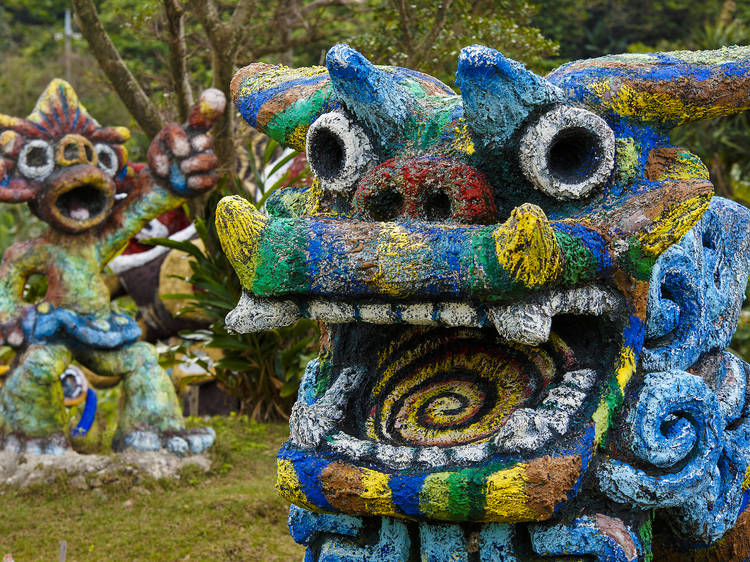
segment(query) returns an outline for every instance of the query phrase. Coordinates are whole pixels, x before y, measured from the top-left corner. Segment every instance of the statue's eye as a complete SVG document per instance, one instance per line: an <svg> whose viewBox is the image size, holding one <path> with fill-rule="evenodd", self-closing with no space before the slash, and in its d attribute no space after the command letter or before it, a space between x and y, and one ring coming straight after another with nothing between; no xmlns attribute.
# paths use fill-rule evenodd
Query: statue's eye
<svg viewBox="0 0 750 562"><path fill-rule="evenodd" d="M586 110L568 106L556 106L542 116L524 132L520 145L520 163L525 175L537 189L550 196L562 200L579 199L589 194L592 190L605 184L610 178L614 167L615 141L613 132L602 118Z"/></svg>
<svg viewBox="0 0 750 562"><path fill-rule="evenodd" d="M309 127L306 139L306 153L312 171L321 181L324 187L336 192L344 192L354 185L360 177L377 163L372 144L362 127L348 119L343 113L331 112L322 115Z"/></svg>
<svg viewBox="0 0 750 562"><path fill-rule="evenodd" d="M20 172L27 178L38 180L43 180L53 171L55 164L52 145L42 140L31 140L24 145L18 157L17 165Z"/></svg>
<svg viewBox="0 0 750 562"><path fill-rule="evenodd" d="M109 146L103 143L99 143L94 146L97 154L98 167L107 173L110 177L114 177L119 168L118 158L114 150Z"/></svg>

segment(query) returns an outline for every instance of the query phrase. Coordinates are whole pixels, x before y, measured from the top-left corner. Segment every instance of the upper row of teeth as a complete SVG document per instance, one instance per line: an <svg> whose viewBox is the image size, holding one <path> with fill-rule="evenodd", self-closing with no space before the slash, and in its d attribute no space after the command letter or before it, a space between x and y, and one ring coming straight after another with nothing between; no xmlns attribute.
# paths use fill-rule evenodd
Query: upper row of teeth
<svg viewBox="0 0 750 562"><path fill-rule="evenodd" d="M227 315L226 324L229 329L241 333L247 333L278 328L291 324L302 317L329 323L347 323L356 321L377 324L404 324L455 327L484 327L493 324L502 339L528 345L537 345L548 340L553 316L560 314L603 315L612 313L623 307L622 297L610 289L594 285L569 289L555 289L539 294L524 302L510 305L487 305L461 301L424 302L418 303L365 302L353 303L323 299L307 300L299 304L291 300L258 299L245 290L235 309Z"/></svg>

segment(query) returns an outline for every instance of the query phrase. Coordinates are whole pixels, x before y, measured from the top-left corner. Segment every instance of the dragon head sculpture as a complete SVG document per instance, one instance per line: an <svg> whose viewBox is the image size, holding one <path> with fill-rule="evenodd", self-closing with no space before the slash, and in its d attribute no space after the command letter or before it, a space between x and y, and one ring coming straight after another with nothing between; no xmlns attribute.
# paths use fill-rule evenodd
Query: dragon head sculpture
<svg viewBox="0 0 750 562"><path fill-rule="evenodd" d="M741 206L713 198L707 169L697 156L670 144L669 130L684 123L736 113L750 107L750 49L613 56L567 64L544 79L492 49L473 45L460 52L457 75L458 95L435 78L407 69L374 65L342 43L328 51L325 67L293 69L256 63L239 70L232 83L234 101L247 122L286 146L305 151L316 179L311 189L281 189L267 202L268 217L237 196L223 199L217 211L217 227L224 250L240 278L244 293L226 325L241 332L276 328L304 316L322 322L321 356L308 365L290 420L291 437L278 454L278 489L293 505L289 524L295 540L308 546L307 560L512 560L573 553L627 561L649 556L656 512L687 542L708 545L726 533L744 510L743 484L749 459L744 422L746 365L724 351L735 328L747 278L748 214Z"/></svg>

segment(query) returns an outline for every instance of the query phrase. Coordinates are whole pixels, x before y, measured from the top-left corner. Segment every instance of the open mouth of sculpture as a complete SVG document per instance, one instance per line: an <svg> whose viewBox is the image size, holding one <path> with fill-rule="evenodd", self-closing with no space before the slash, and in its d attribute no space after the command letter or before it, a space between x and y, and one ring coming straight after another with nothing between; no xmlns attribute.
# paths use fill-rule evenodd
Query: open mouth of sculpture
<svg viewBox="0 0 750 562"><path fill-rule="evenodd" d="M301 448L330 451L354 464L387 470L414 468L431 471L450 465L451 470L484 462L490 457L514 460L537 457L550 449L571 445L582 426L575 421L589 417L600 402L600 392L621 344L623 299L616 292L596 286L549 291L526 303L509 306L489 306L466 303L326 303L318 300L299 306L305 315L325 321L336 343L332 353L328 387L312 405L298 404L291 420L292 442Z"/></svg>
<svg viewBox="0 0 750 562"><path fill-rule="evenodd" d="M60 194L55 201L55 206L62 216L69 219L79 221L85 221L95 218L107 210L108 194L100 185L88 183L73 188Z"/></svg>
<svg viewBox="0 0 750 562"><path fill-rule="evenodd" d="M97 225L108 217L114 203L115 186L113 181L104 172L93 166L80 165L68 168L50 182L50 186L45 197L51 218L63 229L72 232L79 232Z"/></svg>

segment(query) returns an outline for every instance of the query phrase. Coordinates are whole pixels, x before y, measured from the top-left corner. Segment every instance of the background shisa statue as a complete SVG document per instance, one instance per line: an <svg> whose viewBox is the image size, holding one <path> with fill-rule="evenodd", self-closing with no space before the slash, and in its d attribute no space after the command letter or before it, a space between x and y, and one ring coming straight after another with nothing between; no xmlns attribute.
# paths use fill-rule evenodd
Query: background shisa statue
<svg viewBox="0 0 750 562"><path fill-rule="evenodd" d="M123 402L113 443L113 449L167 450L179 455L202 452L214 442L212 429L186 430L178 401L167 373L159 365L155 347L139 340L141 330L132 318L111 310L109 292L101 277L101 271L146 223L190 198L210 190L216 182L216 160L207 131L226 105L224 95L214 88L204 91L185 125L168 124L150 144L147 165L136 175L123 145L130 136L126 127L101 127L87 112L68 83L54 79L41 96L32 113L25 119L0 114L0 202L26 203L50 228L36 239L15 243L5 252L0 267L0 342L14 347L18 353L0 393L0 446L28 452L58 454L70 446L65 427L65 404L80 398L86 387L74 369L65 369L75 360L100 375L122 378ZM33 273L47 276L48 288L42 301L31 305L23 300L25 282Z"/></svg>
<svg viewBox="0 0 750 562"><path fill-rule="evenodd" d="M608 560L665 559L670 555L721 560L750 557L748 365L725 351L734 331L747 280L750 215L742 206L713 197L707 169L694 154L670 144L669 130L687 122L733 114L750 107L750 47L709 52L618 55L571 63L542 78L487 46L467 46L458 58L458 95L431 76L403 68L375 66L343 43L328 51L325 67L293 69L257 63L238 71L232 83L233 100L248 123L288 146L305 151L317 181L309 189L283 189L268 203L265 217L239 196L222 200L216 214L223 247L245 290L227 325L240 332L285 326L301 316L321 320L324 334L319 358L309 364L290 421L291 437L278 454L278 490L291 503L290 529L296 541L308 546L306 560L511 560L573 555Z"/></svg>

